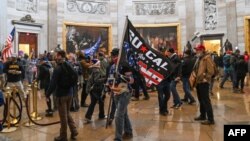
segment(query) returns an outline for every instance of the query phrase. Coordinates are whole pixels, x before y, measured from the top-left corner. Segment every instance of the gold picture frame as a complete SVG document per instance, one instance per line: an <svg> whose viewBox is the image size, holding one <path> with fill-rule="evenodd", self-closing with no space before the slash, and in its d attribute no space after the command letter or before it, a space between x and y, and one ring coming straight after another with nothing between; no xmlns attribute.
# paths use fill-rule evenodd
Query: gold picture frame
<svg viewBox="0 0 250 141"><path fill-rule="evenodd" d="M151 34L156 34L154 35L150 35L153 36L160 36L164 38L167 37L174 35L172 36L176 36L176 38L177 38L175 42L177 43L176 47L172 47L178 52L176 53L180 53L182 52L181 45L181 34L180 23L168 23L164 24L136 24L134 25L137 30L143 37L146 42L147 42L144 35L141 34L149 34L149 31L152 30L152 31L158 28L158 30ZM140 29L147 29L147 33L141 33ZM169 30L167 29L172 29L170 30L172 35L171 35L168 33L162 33ZM173 29L175 29L175 31L173 34ZM159 32L158 32L160 29L161 33ZM164 39L163 41L165 41Z"/></svg>
<svg viewBox="0 0 250 141"><path fill-rule="evenodd" d="M63 42L63 49L68 52L71 52L68 47L69 47L69 39L68 39L71 33L69 33L70 28L75 30L75 33L71 35L78 34L80 34L79 37L80 42L84 42L80 40L85 40L85 39L83 39L86 34L88 34L88 37L85 38L90 38L90 37L96 40L97 40L98 37L97 34L101 34L102 38L103 40L100 49L104 49L104 51L107 55L108 54L111 52L112 48L112 25L110 24L105 24L87 23L83 23L67 22L63 22L62 40ZM80 44L79 41L76 43L78 47L79 45L79 50L84 49L85 46L83 46L83 47L78 44ZM89 39L86 39L87 40L89 41ZM86 43L82 44L85 45L85 44ZM72 42L74 42L73 40ZM74 52L73 50L72 52ZM79 30L81 31L78 31ZM98 33L99 32L101 33Z"/></svg>
<svg viewBox="0 0 250 141"><path fill-rule="evenodd" d="M250 16L245 16L244 19L244 30L245 34L244 32L245 36L245 50L249 52L250 52Z"/></svg>

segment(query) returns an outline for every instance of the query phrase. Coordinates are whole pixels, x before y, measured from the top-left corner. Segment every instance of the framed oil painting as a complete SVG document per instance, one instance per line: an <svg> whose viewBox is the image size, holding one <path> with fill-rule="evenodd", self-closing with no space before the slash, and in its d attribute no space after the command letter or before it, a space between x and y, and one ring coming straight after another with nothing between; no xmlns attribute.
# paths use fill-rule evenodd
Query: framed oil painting
<svg viewBox="0 0 250 141"><path fill-rule="evenodd" d="M169 48L174 48L177 53L181 51L181 47L180 24L178 23L174 23L172 24L145 24L135 25L135 26L137 30L141 35L144 39L146 43L156 50L161 51L161 52L164 51Z"/></svg>
<svg viewBox="0 0 250 141"><path fill-rule="evenodd" d="M102 50L106 55L110 52L112 43L112 32L111 34L112 29L111 24L100 24L80 23L76 23L64 22L63 27L63 47L66 51L68 53L75 53L76 51L80 51L87 50L94 47L94 46L98 46L98 50Z"/></svg>

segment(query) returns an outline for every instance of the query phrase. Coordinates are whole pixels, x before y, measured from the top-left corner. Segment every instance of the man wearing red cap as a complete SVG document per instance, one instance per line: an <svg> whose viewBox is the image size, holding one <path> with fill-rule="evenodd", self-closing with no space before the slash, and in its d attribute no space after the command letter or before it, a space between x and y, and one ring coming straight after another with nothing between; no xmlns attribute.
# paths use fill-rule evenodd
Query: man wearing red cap
<svg viewBox="0 0 250 141"><path fill-rule="evenodd" d="M207 125L209 125L214 124L214 120L213 111L209 95L209 83L211 80L211 79L215 72L214 71L214 64L210 54L206 53L205 48L203 45L199 45L195 48L196 50L197 60L194 67L194 70L193 70L196 76L196 84L197 94L198 100L200 104L200 115L194 119L197 121L203 121L200 123Z"/></svg>

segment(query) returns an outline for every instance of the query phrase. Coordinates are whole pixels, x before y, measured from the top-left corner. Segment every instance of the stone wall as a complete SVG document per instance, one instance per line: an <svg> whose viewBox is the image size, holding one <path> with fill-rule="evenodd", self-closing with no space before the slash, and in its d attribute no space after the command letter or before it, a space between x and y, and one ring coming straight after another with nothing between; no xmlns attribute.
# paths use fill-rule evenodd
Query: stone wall
<svg viewBox="0 0 250 141"><path fill-rule="evenodd" d="M6 7L6 13L4 12L6 15L6 17L4 21L1 20L1 23L4 22L5 28L1 29L1 33L3 32L4 35L2 35L1 40L1 42L4 42L7 38L8 34L9 34L13 27L12 23L10 22L13 20L19 20L23 17L28 14L30 14L33 19L35 19L36 23L40 23L43 24L40 35L39 48L38 53L43 53L45 49L46 51L47 49L47 10L48 0L33 0L32 2L28 0L7 0ZM15 43L15 48L17 48L16 44ZM2 9L1 8L1 12L2 14ZM2 2L1 0L1 4L2 6ZM4 6L4 1L3 4Z"/></svg>
<svg viewBox="0 0 250 141"><path fill-rule="evenodd" d="M250 16L250 4L249 0L237 0L236 3L236 10L237 14L236 12L237 18L237 34L236 32L238 39L238 45L239 49L244 50L245 50L245 43L244 26L244 17L246 16ZM249 46L248 48L250 48Z"/></svg>
<svg viewBox="0 0 250 141"><path fill-rule="evenodd" d="M186 7L185 3L186 4L185 0L161 0L157 1L141 0L118 0L118 10L119 8L118 15L119 20L118 25L118 43L121 43L122 37L122 32L124 28L124 22L127 16L131 21L134 25L139 24L165 24L178 23L180 24L181 38L181 46L185 45L187 40L186 31L186 13L185 11Z"/></svg>
<svg viewBox="0 0 250 141"><path fill-rule="evenodd" d="M31 1L27 0L4 0L0 6L1 10L0 17L0 27L1 31L0 36L0 47L4 43L12 27L11 20L19 20L29 13L35 21L44 25L41 31L41 39L39 49L40 54L45 50L51 50L58 44L63 45L63 39L62 35L64 22L96 24L112 24L112 47L119 47L121 43L126 16L128 16L133 24L159 24L180 23L181 38L181 47L185 46L187 41L193 37L194 33L198 31L202 34L213 34L224 33L223 42L227 39L233 44L233 47L238 46L240 50L245 50L244 19L245 16L250 15L250 0L157 0L159 1L151 0L91 0L87 1L81 0L35 0ZM198 38L193 44L194 45L199 42ZM212 5L205 5L208 3ZM58 23L55 25L52 23Z"/></svg>

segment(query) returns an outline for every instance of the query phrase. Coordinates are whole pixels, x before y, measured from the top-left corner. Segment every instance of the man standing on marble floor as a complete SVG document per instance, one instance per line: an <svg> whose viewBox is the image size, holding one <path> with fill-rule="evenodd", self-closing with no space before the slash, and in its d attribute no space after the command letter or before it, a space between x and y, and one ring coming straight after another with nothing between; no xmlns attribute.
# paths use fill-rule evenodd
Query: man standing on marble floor
<svg viewBox="0 0 250 141"><path fill-rule="evenodd" d="M206 50L204 46L203 45L199 45L195 48L196 50L197 59L193 70L196 75L196 81L195 79L196 85L197 95L200 105L199 110L200 108L200 115L193 120L199 121L203 121L201 123L205 125L210 125L215 124L214 119L213 111L209 94L209 82L211 82L212 77L215 73L214 66L215 65L212 59L210 54L206 53Z"/></svg>
<svg viewBox="0 0 250 141"><path fill-rule="evenodd" d="M125 66L122 66L120 71L119 72L120 74L118 78L117 78L119 83L117 87L112 87L111 89L114 93L114 99L117 110L116 109L115 122L115 141L122 141L122 139L129 139L133 137L132 127L131 124L128 114L128 105L132 94L131 93L131 87L130 85L134 83L134 79L132 75L132 72L129 67ZM124 130L124 134L123 132Z"/></svg>
<svg viewBox="0 0 250 141"><path fill-rule="evenodd" d="M73 96L73 91L74 81L76 84L77 80L78 79L75 79L69 80L70 76L77 76L77 74L74 70L72 66L67 62L66 61L66 55L65 51L62 50L57 52L56 57L57 64L58 64L53 73L52 76L49 87L46 93L46 95L47 99L48 99L54 90L57 98L57 102L59 115L61 127L60 130L60 135L53 140L58 141L67 141L67 126L68 124L71 132L71 139L76 139L77 134L78 136L78 132L76 126L76 125L71 115L69 110L71 105L71 103Z"/></svg>

